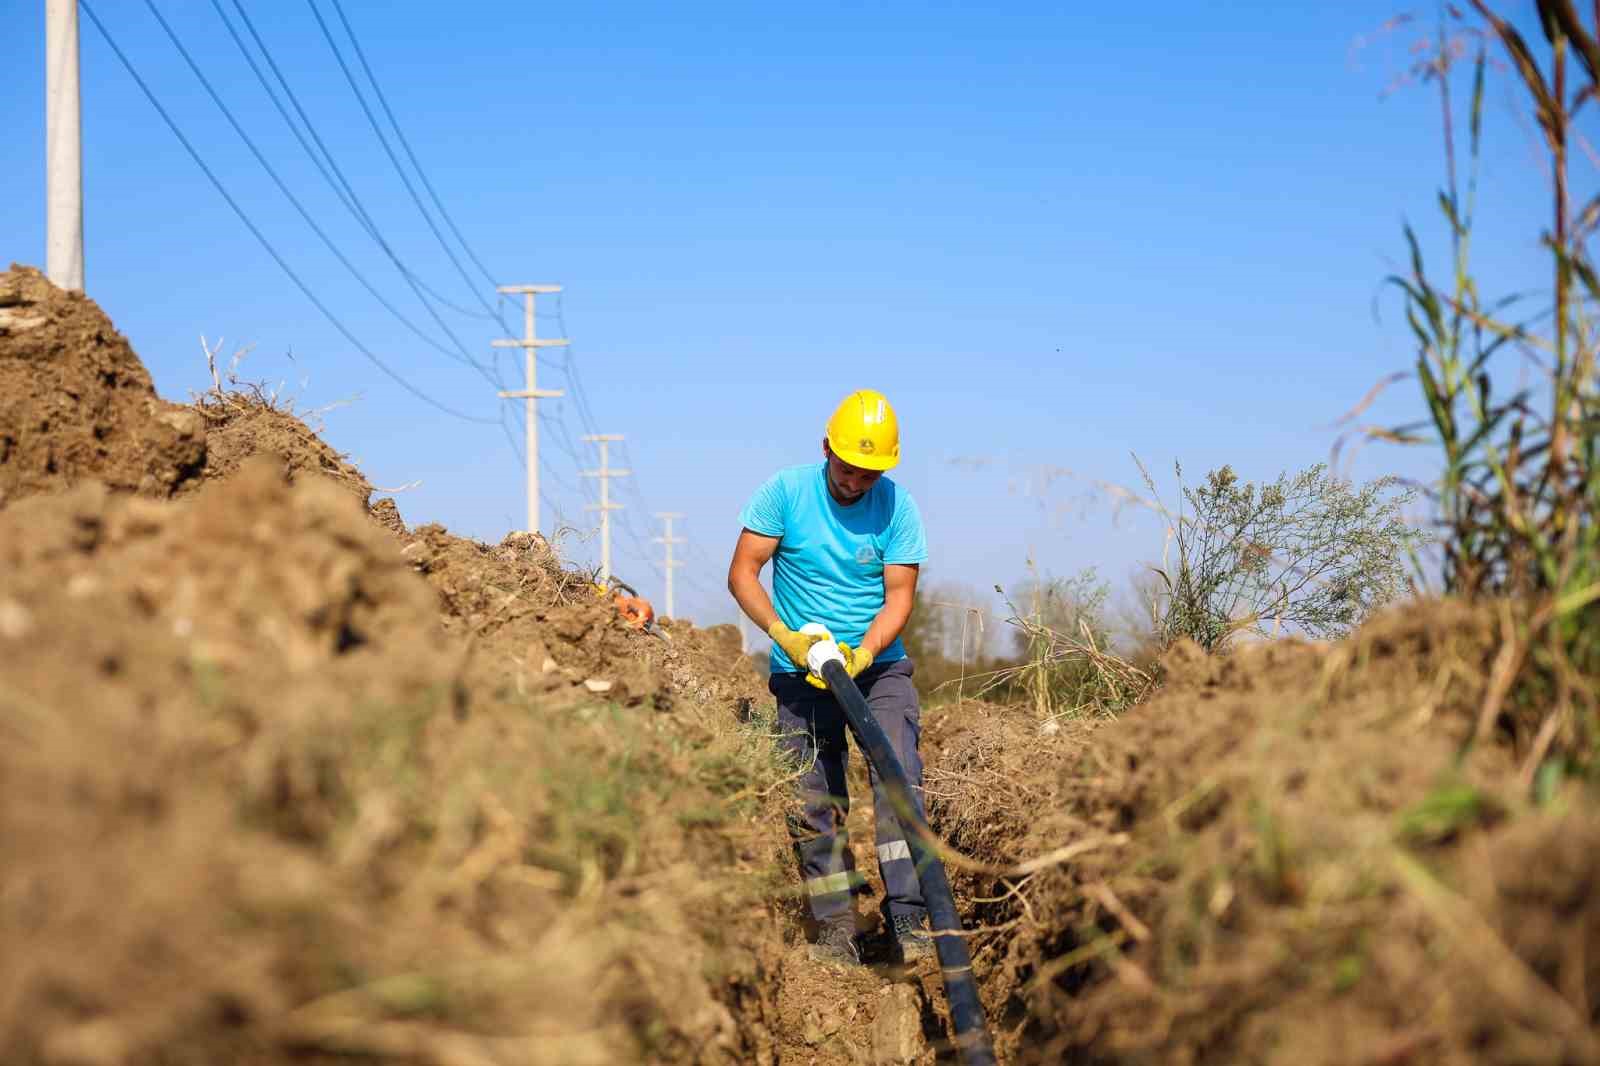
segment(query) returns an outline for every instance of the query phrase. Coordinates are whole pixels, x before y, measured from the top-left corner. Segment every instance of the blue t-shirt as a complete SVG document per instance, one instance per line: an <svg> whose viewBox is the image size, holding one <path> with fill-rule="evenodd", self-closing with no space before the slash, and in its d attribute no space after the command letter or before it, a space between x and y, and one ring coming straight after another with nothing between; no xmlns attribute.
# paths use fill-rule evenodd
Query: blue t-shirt
<svg viewBox="0 0 1600 1066"><path fill-rule="evenodd" d="M884 476L860 499L848 506L838 504L827 489L825 463L814 463L781 470L758 489L741 514L741 525L757 534L780 538L773 560L774 608L782 622L795 631L807 622L821 622L837 639L857 646L885 602L883 575L885 564L922 564L927 558L926 537L918 508L910 495ZM775 644L770 655L773 673L801 671ZM892 662L906 657L899 638L877 656L876 662Z"/></svg>

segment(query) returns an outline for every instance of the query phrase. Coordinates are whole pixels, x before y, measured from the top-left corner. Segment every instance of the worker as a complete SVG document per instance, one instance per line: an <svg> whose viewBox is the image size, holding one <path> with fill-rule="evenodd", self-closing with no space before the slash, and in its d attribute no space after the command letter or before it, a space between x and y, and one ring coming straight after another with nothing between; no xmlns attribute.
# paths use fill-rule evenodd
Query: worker
<svg viewBox="0 0 1600 1066"><path fill-rule="evenodd" d="M919 568L928 555L921 516L910 494L883 475L900 461L898 417L882 393L863 389L846 396L829 419L821 445L823 461L782 469L758 489L741 514L742 529L729 567L728 588L744 612L772 637L770 690L777 700L777 724L782 743L804 770L798 785L803 808L789 824L811 915L818 929L810 957L833 964L860 965L853 894L862 884L847 840L846 719L823 681L806 671L807 650L820 636L797 632L808 623L821 623L841 645L847 669L888 738L904 770L921 814L923 766L919 752L920 712L910 661L899 638L912 610ZM911 962L935 953L910 846L871 763L878 863L885 890L884 911L902 961ZM771 559L773 596L760 584L760 571Z"/></svg>

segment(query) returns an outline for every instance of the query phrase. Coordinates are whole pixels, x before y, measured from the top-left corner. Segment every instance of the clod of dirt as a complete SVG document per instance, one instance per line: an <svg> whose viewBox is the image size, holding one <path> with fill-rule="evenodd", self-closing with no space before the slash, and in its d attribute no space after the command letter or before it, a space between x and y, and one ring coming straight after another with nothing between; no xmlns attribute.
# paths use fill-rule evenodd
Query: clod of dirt
<svg viewBox="0 0 1600 1066"><path fill-rule="evenodd" d="M408 531L395 500L389 497L384 497L373 503L368 511L374 521L395 536L405 537Z"/></svg>
<svg viewBox="0 0 1600 1066"><path fill-rule="evenodd" d="M917 986L897 983L884 988L879 994L880 1001L872 1030L872 1062L884 1066L910 1066L922 1060L928 1051L928 1043L923 1030L924 1001Z"/></svg>
<svg viewBox="0 0 1600 1066"><path fill-rule="evenodd" d="M206 459L205 421L194 409L158 400L147 370L98 306L88 297L56 288L36 269L16 265L0 276L0 505L26 495L63 488L92 477L112 487L165 497L198 475Z"/></svg>

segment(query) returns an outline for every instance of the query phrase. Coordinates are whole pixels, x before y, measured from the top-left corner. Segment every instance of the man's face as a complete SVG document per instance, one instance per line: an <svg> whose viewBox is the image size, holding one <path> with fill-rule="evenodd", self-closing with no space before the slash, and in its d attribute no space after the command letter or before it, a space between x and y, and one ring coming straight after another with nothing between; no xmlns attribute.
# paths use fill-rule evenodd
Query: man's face
<svg viewBox="0 0 1600 1066"><path fill-rule="evenodd" d="M827 459L826 469L830 492L840 504L851 504L858 501L876 482L882 475L881 471L864 469L845 463L833 454L825 440L822 448Z"/></svg>

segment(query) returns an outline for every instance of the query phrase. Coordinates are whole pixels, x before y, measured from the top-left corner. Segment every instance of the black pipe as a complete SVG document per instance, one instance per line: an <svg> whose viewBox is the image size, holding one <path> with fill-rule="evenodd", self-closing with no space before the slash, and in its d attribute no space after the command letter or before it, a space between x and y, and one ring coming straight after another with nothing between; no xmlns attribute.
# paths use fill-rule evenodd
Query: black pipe
<svg viewBox="0 0 1600 1066"><path fill-rule="evenodd" d="M936 840L914 802L905 773L886 736L842 662L832 661L823 664L821 671L866 756L875 768L900 822L915 863L929 917L952 1018L955 1042L962 1062L968 1066L994 1066L995 1059L980 1000L969 953L944 866L930 842Z"/></svg>

